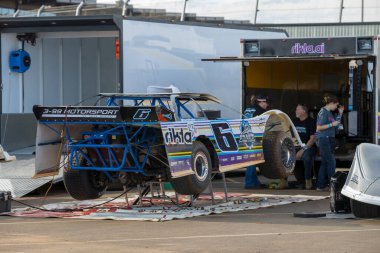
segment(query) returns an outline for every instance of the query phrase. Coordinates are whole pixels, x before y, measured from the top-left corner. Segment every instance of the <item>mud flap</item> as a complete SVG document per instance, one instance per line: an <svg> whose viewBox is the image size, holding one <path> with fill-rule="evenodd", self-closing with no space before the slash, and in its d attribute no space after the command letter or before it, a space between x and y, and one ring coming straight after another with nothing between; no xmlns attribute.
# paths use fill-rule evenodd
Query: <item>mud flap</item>
<svg viewBox="0 0 380 253"><path fill-rule="evenodd" d="M57 175L59 171L61 159L62 151L62 141L61 134L63 130L63 125L48 125L37 123L36 146L35 174L33 178L37 178Z"/></svg>
<svg viewBox="0 0 380 253"><path fill-rule="evenodd" d="M58 175L60 168L63 168L63 163L62 153L64 152L68 153L69 151L66 142L69 135L72 140L81 140L82 136L81 132L90 131L92 125L72 125L66 126L63 124L47 124L37 123L36 145L36 149L35 172L34 178L44 177ZM65 136L63 141L61 136Z"/></svg>

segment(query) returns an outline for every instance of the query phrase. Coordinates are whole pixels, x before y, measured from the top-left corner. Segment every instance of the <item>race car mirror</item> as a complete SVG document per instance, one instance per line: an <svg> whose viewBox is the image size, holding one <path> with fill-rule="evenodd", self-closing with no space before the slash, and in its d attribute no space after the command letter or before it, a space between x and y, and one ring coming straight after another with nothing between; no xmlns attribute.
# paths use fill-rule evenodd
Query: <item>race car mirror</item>
<svg viewBox="0 0 380 253"><path fill-rule="evenodd" d="M31 58L29 53L24 50L20 49L21 50L16 50L11 52L10 54L9 61L9 65L11 72L23 73L27 71L29 68L31 64Z"/></svg>

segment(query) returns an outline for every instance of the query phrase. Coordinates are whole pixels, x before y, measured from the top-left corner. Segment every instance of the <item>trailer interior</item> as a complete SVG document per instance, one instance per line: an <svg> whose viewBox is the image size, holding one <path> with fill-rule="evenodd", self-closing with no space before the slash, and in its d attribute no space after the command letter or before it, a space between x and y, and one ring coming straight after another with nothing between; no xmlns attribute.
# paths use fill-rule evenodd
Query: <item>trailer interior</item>
<svg viewBox="0 0 380 253"><path fill-rule="evenodd" d="M342 120L344 129L337 132L339 147L336 152L337 162L351 162L357 145L363 142L369 142L376 143L375 125L376 112L375 107L375 59L371 56L362 56L358 57L333 57L281 59L273 58L243 61L244 99L245 105L248 105L251 94L257 94L264 93L270 97L270 106L274 109L279 109L285 112L291 117L295 117L295 109L298 103L308 106L310 117L316 118L319 110L323 105L323 98L325 93L336 95L340 103L346 107Z"/></svg>
<svg viewBox="0 0 380 253"><path fill-rule="evenodd" d="M97 100L97 94L120 92L121 88L119 39L121 32L119 21L115 16L79 16L77 17L34 17L18 19L11 19L5 18L0 21L2 59L1 64L1 80L2 84L1 107L1 131L2 143L8 151L35 144L35 129L36 123L32 113L33 105L93 105ZM22 129L20 122L30 126L27 130ZM20 59L19 55L26 55L27 58ZM24 67L25 59L29 62L28 66Z"/></svg>

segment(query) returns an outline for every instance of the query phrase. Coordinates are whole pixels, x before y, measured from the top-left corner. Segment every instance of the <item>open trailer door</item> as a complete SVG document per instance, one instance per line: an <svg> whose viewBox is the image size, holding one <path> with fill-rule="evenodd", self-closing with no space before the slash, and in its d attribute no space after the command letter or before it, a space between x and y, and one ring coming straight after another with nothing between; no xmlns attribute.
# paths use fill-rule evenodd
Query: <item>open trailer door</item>
<svg viewBox="0 0 380 253"><path fill-rule="evenodd" d="M102 92L119 92L121 88L122 78L120 69L121 65L116 49L119 42L121 22L117 16L88 16L4 18L0 19L1 45L1 81L2 85L1 96L1 109L2 121L8 118L5 142L1 140L7 151L29 146L33 146L35 141L36 123L32 113L33 105L38 104L48 105L53 104L76 104L83 100L86 105L92 104L97 100L96 95ZM4 137L5 122L2 123L1 137ZM24 124L30 125L28 129L20 128Z"/></svg>
<svg viewBox="0 0 380 253"><path fill-rule="evenodd" d="M293 116L297 104L305 104L310 110L311 117L315 117L322 105L322 99L325 93L335 94L346 107L346 111L343 118L344 130L337 134L340 144L340 148L337 155L337 160L351 162L354 154L356 145L363 142L377 143L378 127L378 118L377 114L378 102L378 95L376 82L377 66L377 53L378 43L377 38L360 38L352 37L348 38L285 39L255 40L241 40L241 57L224 57L203 59L203 61L220 62L241 62L242 73L242 82L241 87L243 91L242 104L246 106L249 102L250 94L266 93L271 99L271 107L282 110L289 115Z"/></svg>
<svg viewBox="0 0 380 253"><path fill-rule="evenodd" d="M10 151L36 145L36 132L37 124L32 111L33 105L73 105L77 104L88 105L93 105L98 99L96 95L102 92L114 93L122 90L121 61L123 51L118 49L119 38L122 33L122 16L63 16L41 17L5 18L0 19L1 46L1 84L1 135L1 143L5 149ZM27 177L32 174L29 170L34 170L34 166L13 166L12 173L1 185L6 185L14 196L21 196L43 184L46 180L33 180ZM49 145L42 145L38 139L36 149L46 149L52 152L59 151L61 139L56 133L52 132ZM57 168L61 167L60 157L47 156L41 159L45 162L36 165L36 171L45 169L44 165L52 159L56 165L48 172L52 175L59 173Z"/></svg>

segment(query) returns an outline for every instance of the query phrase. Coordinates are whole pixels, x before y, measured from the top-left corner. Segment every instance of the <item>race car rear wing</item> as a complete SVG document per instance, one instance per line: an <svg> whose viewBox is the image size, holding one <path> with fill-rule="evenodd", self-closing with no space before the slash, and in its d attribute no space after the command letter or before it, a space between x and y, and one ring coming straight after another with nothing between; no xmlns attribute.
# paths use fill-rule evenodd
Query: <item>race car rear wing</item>
<svg viewBox="0 0 380 253"><path fill-rule="evenodd" d="M92 123L96 124L107 123L149 123L162 121L166 122L170 121L174 121L174 113L166 108L157 106L82 106L42 106L34 105L33 111L37 120L42 123L53 123L57 124L62 123L81 123L88 124Z"/></svg>

